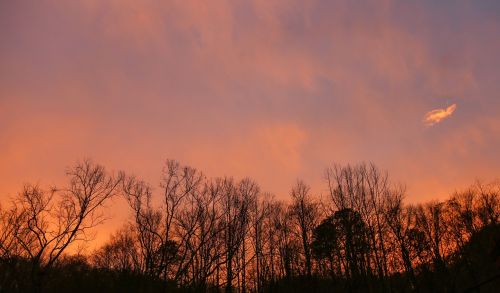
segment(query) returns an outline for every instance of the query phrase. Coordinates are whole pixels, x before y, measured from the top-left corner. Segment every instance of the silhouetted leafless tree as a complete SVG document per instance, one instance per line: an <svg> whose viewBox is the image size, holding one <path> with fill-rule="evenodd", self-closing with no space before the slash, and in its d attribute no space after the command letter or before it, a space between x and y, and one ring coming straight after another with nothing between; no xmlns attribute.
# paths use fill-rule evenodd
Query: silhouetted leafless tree
<svg viewBox="0 0 500 293"><path fill-rule="evenodd" d="M15 247L19 249L19 255L29 260L31 267L31 278L33 285L33 290L40 291L43 285L43 278L46 273L56 262L67 248L76 242L89 240L89 230L100 224L105 219L100 209L105 203L119 191L119 185L123 178L123 172L115 176L107 173L103 167L88 160L85 160L68 169L69 185L63 188L53 188L49 191L45 191L36 185L26 185L21 193L16 197L12 210L8 213L7 220L10 226L10 231L15 231L14 240L10 235L8 244L11 248Z"/></svg>
<svg viewBox="0 0 500 293"><path fill-rule="evenodd" d="M300 238L302 246L302 250L305 261L305 273L308 277L312 277L312 265L310 244L312 237L313 228L317 225L319 218L319 208L318 203L314 202L309 193L311 188L302 181L298 181L291 192L292 202L290 209L290 214L296 225L298 234Z"/></svg>

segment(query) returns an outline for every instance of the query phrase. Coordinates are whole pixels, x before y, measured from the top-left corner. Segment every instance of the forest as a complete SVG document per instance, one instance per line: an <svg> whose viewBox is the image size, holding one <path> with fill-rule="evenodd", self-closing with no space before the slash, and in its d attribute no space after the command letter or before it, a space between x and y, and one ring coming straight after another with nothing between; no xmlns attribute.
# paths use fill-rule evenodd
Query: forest
<svg viewBox="0 0 500 293"><path fill-rule="evenodd" d="M495 292L500 284L500 182L476 182L442 200L410 204L405 201L407 193L404 185L390 180L389 174L370 163L347 165L334 164L324 171L324 195L313 194L306 182L297 179L287 198L265 193L253 179L209 178L197 169L169 160L165 161L160 182L149 183L125 172L113 172L87 158L66 169L67 181L65 186L45 187L35 184L26 184L16 196L2 202L0 209L0 292ZM106 220L110 201L118 196L128 203L129 220L98 248L89 253L80 253L78 248L87 245L96 229Z"/></svg>

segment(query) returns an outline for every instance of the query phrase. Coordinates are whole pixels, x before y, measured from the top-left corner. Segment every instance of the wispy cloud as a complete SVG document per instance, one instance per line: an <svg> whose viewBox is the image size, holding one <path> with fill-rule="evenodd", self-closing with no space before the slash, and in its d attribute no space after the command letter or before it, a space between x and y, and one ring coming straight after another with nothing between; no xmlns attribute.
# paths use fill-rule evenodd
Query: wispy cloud
<svg viewBox="0 0 500 293"><path fill-rule="evenodd" d="M444 119L452 115L458 106L455 104L453 104L448 107L444 109L435 109L426 113L424 117L423 121L427 126L431 126L440 122Z"/></svg>

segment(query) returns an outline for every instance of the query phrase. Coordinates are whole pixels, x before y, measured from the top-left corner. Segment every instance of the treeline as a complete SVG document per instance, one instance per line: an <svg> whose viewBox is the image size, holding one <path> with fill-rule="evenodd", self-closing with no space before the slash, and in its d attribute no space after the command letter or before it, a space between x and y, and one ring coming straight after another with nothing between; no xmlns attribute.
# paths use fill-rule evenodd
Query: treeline
<svg viewBox="0 0 500 293"><path fill-rule="evenodd" d="M209 178L196 169L168 160L165 164L159 189L153 187L142 180L122 172L115 174L106 171L104 167L86 160L67 170L69 184L62 188L55 187L45 190L36 185L26 185L8 207L0 209L0 292L48 291L155 292L189 291L264 292L340 291L355 292L450 292L469 290L473 292L495 292L499 285L500 261L500 184L475 184L466 190L454 194L447 200L414 205L404 204L405 190L403 186L391 182L387 174L371 164L335 165L325 171L325 185L329 192L322 198L313 195L306 183L299 181L291 188L289 201L281 201L260 190L258 184L251 179ZM108 243L90 254L76 254L78 246L92 238L92 229L104 220L105 208L110 199L119 196L127 200L131 214L130 221L112 235Z"/></svg>

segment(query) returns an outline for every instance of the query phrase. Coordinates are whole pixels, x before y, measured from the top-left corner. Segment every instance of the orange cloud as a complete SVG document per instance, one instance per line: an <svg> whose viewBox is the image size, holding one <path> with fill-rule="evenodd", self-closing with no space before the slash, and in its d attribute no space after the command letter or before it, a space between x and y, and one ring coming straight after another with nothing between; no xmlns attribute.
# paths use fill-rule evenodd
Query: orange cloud
<svg viewBox="0 0 500 293"><path fill-rule="evenodd" d="M442 121L444 119L452 115L456 109L456 104L452 104L454 105L451 105L445 109L437 109L430 111L429 112L425 114L423 122L428 126L431 126Z"/></svg>

